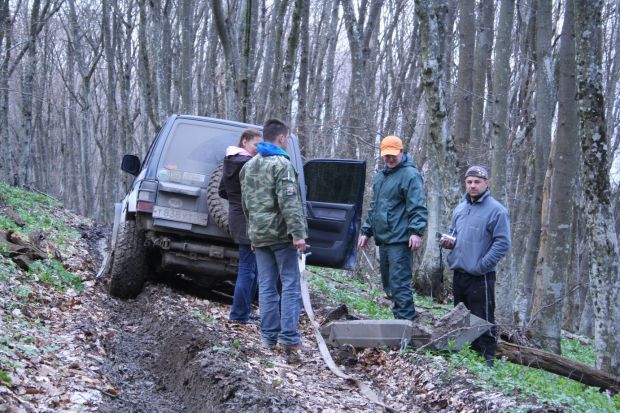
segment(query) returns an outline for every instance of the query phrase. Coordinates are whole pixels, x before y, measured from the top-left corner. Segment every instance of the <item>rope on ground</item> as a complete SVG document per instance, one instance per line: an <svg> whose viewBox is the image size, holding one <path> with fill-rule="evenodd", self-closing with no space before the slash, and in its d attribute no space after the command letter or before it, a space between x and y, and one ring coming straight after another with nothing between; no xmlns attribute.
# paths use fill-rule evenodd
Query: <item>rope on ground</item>
<svg viewBox="0 0 620 413"><path fill-rule="evenodd" d="M305 269L305 255L301 254L299 262L301 277L301 289L303 302L306 313L312 324L316 340L322 357L328 367L333 374L343 379L354 383L359 389L362 394L374 403L384 408L388 412L396 412L396 410L386 405L375 391L373 391L369 385L354 377L343 372L335 363L332 358L326 343L321 334L319 325L315 320L315 316L311 304L308 285L308 273Z"/></svg>

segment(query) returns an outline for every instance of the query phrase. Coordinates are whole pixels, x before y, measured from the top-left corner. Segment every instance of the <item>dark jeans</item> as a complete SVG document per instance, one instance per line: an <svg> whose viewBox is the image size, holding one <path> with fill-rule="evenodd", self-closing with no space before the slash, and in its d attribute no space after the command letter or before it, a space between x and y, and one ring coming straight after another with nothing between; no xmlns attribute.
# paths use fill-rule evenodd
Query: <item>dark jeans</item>
<svg viewBox="0 0 620 413"><path fill-rule="evenodd" d="M255 254L252 250L250 245L239 244L239 263L237 277L234 292L233 302L229 316L229 320L235 320L244 322L248 321L252 311L252 306L257 290L257 266Z"/></svg>
<svg viewBox="0 0 620 413"><path fill-rule="evenodd" d="M413 291L411 286L413 265L413 255L407 243L398 243L396 244L384 244L379 247L380 257L380 269L382 282L384 290L393 303L392 311L395 318L400 319L413 320L416 315L413 299Z"/></svg>
<svg viewBox="0 0 620 413"><path fill-rule="evenodd" d="M495 306L495 272L491 272L480 276L459 271L455 271L453 281L454 306L462 302L475 315L494 325L470 344L471 348L488 360L494 360L497 344L497 329L494 316Z"/></svg>

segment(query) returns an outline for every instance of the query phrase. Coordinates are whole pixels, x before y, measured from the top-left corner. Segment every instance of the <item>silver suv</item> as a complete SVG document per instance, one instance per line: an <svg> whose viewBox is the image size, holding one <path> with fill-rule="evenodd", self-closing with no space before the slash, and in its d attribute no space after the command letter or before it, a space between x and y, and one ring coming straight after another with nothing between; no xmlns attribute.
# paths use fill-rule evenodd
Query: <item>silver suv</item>
<svg viewBox="0 0 620 413"><path fill-rule="evenodd" d="M216 283L235 279L238 265L238 247L233 241L228 231L228 204L218 194L222 163L228 146L237 144L242 131L247 128L261 129L259 126L224 120L196 116L172 115L164 124L151 145L143 164L135 155L124 155L120 169L135 176L129 192L116 206L110 254L100 272L110 271L110 294L122 298L134 297L140 293L146 279L158 273L181 276L203 286L211 286ZM310 254L308 264L336 268L353 269L355 264L357 234L360 226L365 176L365 161L354 160L318 159L303 163L296 137L292 136L288 148L292 163L298 171L309 230Z"/></svg>

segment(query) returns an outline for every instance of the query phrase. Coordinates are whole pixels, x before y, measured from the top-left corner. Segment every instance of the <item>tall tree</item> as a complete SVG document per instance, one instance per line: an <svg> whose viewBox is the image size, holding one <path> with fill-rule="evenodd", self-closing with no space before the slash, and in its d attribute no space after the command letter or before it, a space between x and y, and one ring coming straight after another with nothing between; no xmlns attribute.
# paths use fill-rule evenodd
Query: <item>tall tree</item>
<svg viewBox="0 0 620 413"><path fill-rule="evenodd" d="M606 129L601 63L602 53L602 0L575 0L575 31L577 43L577 90L579 118L579 133L582 151L581 177L585 192L584 212L588 255L590 262L589 275L595 322L594 326L596 357L596 367L615 375L620 369L620 329L617 324L620 314L620 300L619 296L620 268L618 242L611 209L607 129Z"/></svg>
<svg viewBox="0 0 620 413"><path fill-rule="evenodd" d="M492 114L491 119L491 183L494 197L504 205L507 205L506 181L508 142L508 119L510 75L511 37L513 27L515 0L500 0L499 16L495 41L495 59L493 69L493 100L491 110ZM506 266L502 264L498 271L496 284L497 320L501 323L512 324L512 306L514 290L513 285L513 277L505 270Z"/></svg>
<svg viewBox="0 0 620 413"><path fill-rule="evenodd" d="M430 169L438 172L426 179L428 219L427 233L445 232L449 225L449 219L452 210L459 200L460 181L455 178L459 177L454 140L449 131L445 85L447 74L446 62L442 57L444 51L442 40L450 26L444 19L447 15L447 2L443 0L428 1L416 0L416 12L420 21L420 38L422 54L422 72L426 105L428 113L428 132ZM439 261L439 250L433 236L427 236L424 254L420 268L421 278L429 280L433 285L435 280L442 277Z"/></svg>
<svg viewBox="0 0 620 413"><path fill-rule="evenodd" d="M459 18L459 36L457 82L454 98L456 108L454 116L453 135L457 151L459 163L464 163L459 167L464 171L471 163L469 159L470 128L472 108L472 99L474 59L475 39L475 0L462 0L458 2Z"/></svg>
<svg viewBox="0 0 620 413"><path fill-rule="evenodd" d="M490 61L491 48L493 40L494 5L492 0L484 0L479 3L479 10L477 14L477 32L474 57L473 72L471 116L469 139L470 143L469 148L469 159L472 164L478 164L487 165L489 160L488 140L484 138L485 130L483 121L485 104L485 86L487 78L491 68Z"/></svg>
<svg viewBox="0 0 620 413"><path fill-rule="evenodd" d="M572 0L566 0L564 18L560 43L559 60L559 87L558 124L555 138L552 145L543 191L542 227L536 269L534 296L532 302L531 331L534 340L541 348L560 354L561 329L563 322L563 306L566 293L570 260L566 258L572 256L571 236L573 231L573 212L575 196L574 191L577 176L575 167L578 163L577 109L575 99L576 92L575 77L575 49L573 7Z"/></svg>
<svg viewBox="0 0 620 413"><path fill-rule="evenodd" d="M553 87L553 66L551 50L552 30L551 10L552 4L546 0L537 0L535 12L535 74L536 78L534 99L535 120L533 150L532 155L528 161L531 165L529 177L531 184L526 188L530 191L523 209L526 216L527 228L525 236L527 240L523 254L520 258L522 262L516 275L519 281L518 298L515 307L516 317L520 324L524 324L528 319L534 287L534 279L537 253L539 248L540 237L543 187L549 154L551 130L551 124L555 105Z"/></svg>

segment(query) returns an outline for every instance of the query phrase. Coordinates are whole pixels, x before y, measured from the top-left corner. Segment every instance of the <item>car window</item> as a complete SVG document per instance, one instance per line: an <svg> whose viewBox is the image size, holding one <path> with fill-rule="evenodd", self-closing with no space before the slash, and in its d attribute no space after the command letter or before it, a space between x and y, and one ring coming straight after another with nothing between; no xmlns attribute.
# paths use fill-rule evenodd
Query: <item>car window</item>
<svg viewBox="0 0 620 413"><path fill-rule="evenodd" d="M365 167L364 165L354 164L348 164L341 162L325 162L318 164L311 161L304 166L304 172L306 183L308 189L307 198L308 201L313 201L344 204L355 204L358 200L358 190L364 175L359 173L359 168Z"/></svg>
<svg viewBox="0 0 620 413"><path fill-rule="evenodd" d="M208 178L212 171L224 158L226 148L231 145L236 145L243 129L239 127L186 120L176 122L167 140L159 165L157 175L160 180L192 185L207 186Z"/></svg>

